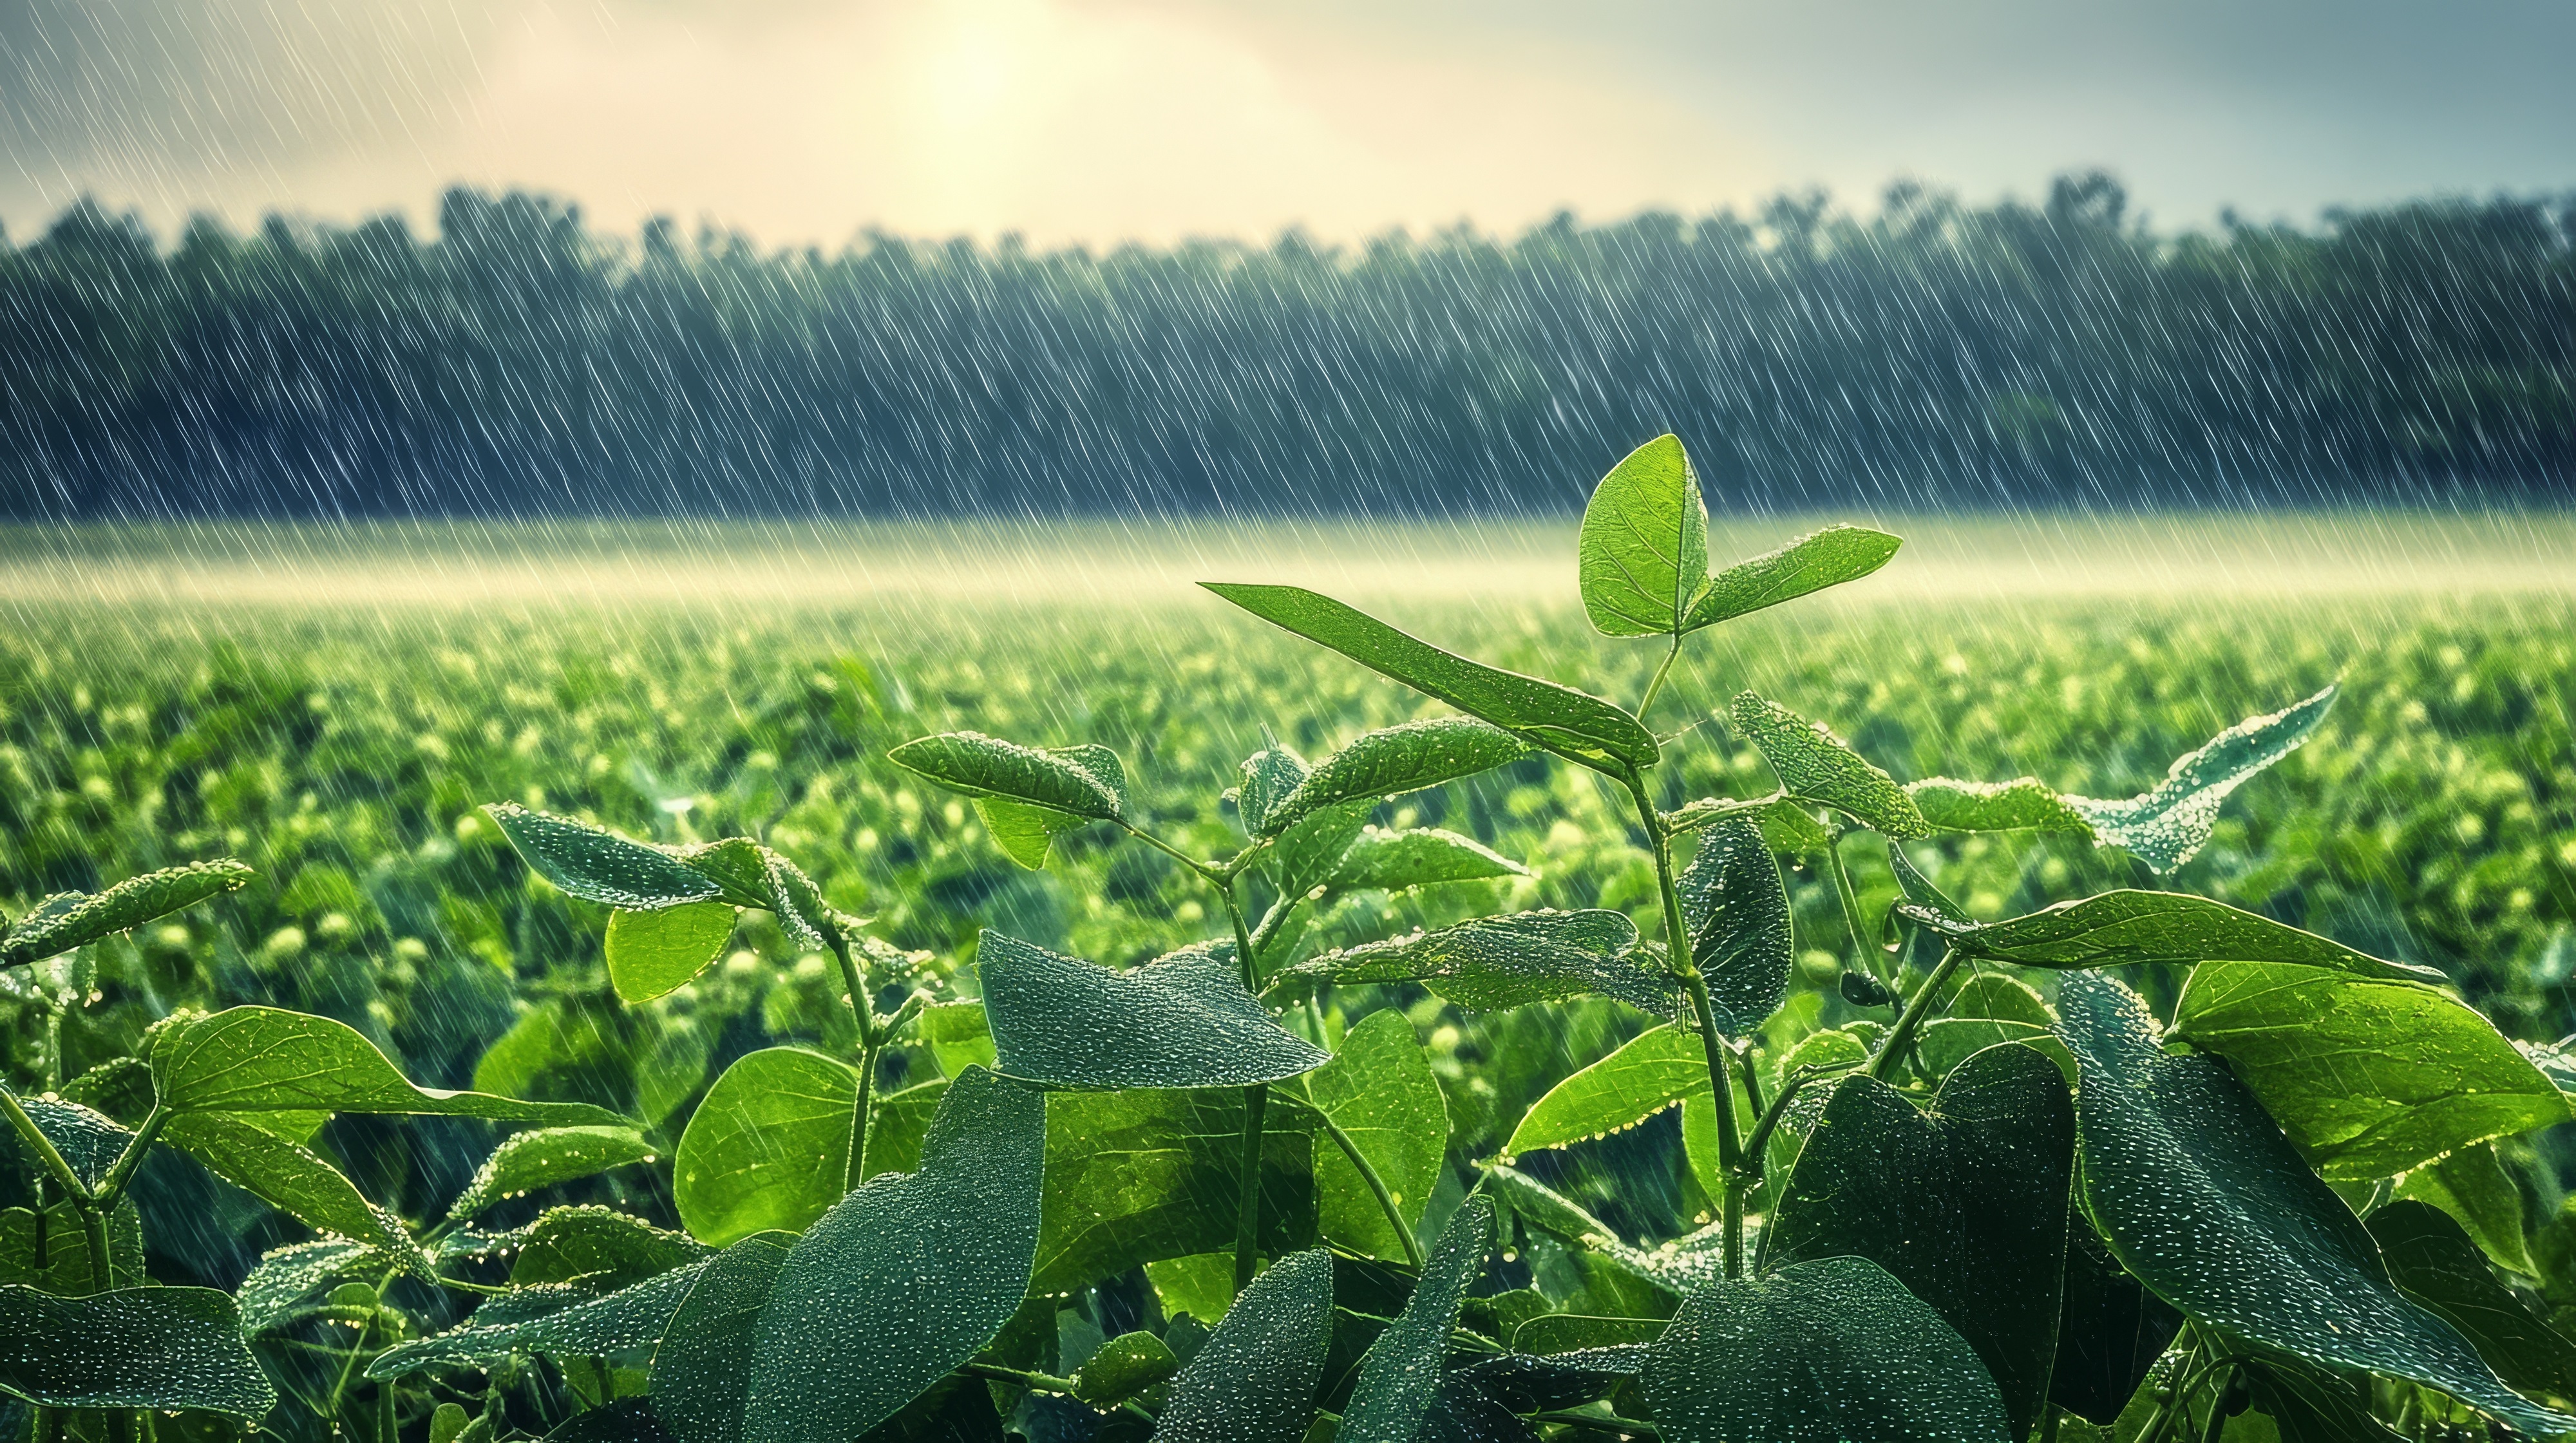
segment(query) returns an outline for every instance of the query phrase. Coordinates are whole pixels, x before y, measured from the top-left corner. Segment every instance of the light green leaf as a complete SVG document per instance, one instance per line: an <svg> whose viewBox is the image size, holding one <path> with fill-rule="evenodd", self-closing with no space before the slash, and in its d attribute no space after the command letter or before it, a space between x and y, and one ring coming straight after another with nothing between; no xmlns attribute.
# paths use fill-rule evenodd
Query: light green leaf
<svg viewBox="0 0 2576 1443"><path fill-rule="evenodd" d="M511 1284L521 1288L561 1284L592 1294L605 1294L706 1258L710 1250L684 1234L661 1229L634 1215L598 1204L550 1207L525 1226L498 1234L456 1232L441 1240L440 1257L509 1258Z"/></svg>
<svg viewBox="0 0 2576 1443"><path fill-rule="evenodd" d="M1494 1216L1490 1201L1473 1195L1460 1204L1429 1255L1405 1308L1368 1348L1336 1435L1336 1443L1412 1443L1430 1413L1443 1378L1442 1363L1467 1289L1482 1272L1493 1234Z"/></svg>
<svg viewBox="0 0 2576 1443"><path fill-rule="evenodd" d="M1033 1289L1064 1295L1149 1262L1231 1250L1237 1227L1244 1096L1239 1088L1170 1090L1137 1089L1113 1093L1055 1093L1048 1095L1045 1197ZM1309 1108L1274 1088L1266 1103L1261 1164L1260 1251L1274 1258L1314 1243L1318 1208L1313 1169L1317 1120Z"/></svg>
<svg viewBox="0 0 2576 1443"><path fill-rule="evenodd" d="M1330 1061L1305 1077L1309 1101L1345 1133L1380 1176L1409 1224L1417 1227L1441 1174L1450 1129L1445 1098L1412 1026L1399 1010L1383 1009L1371 1013L1347 1033ZM1407 1256L1370 1188L1338 1146L1319 1130L1314 1143L1320 1226L1325 1236L1353 1252L1400 1262Z"/></svg>
<svg viewBox="0 0 2576 1443"><path fill-rule="evenodd" d="M158 1036L150 1060L159 1106L173 1113L296 1111L444 1115L563 1125L618 1125L625 1119L586 1104L526 1102L482 1093L418 1088L404 1079L382 1052L354 1029L332 1019L267 1007L241 1005L178 1025Z"/></svg>
<svg viewBox="0 0 2576 1443"><path fill-rule="evenodd" d="M1508 1166L1486 1166L1487 1194L1524 1225L1552 1235L1601 1259L1616 1271L1659 1292L1679 1298L1722 1278L1722 1258L1716 1249L1677 1244L1653 1249L1632 1246L1599 1218L1527 1174Z"/></svg>
<svg viewBox="0 0 2576 1443"><path fill-rule="evenodd" d="M883 1172L918 1171L920 1152L949 1082L943 1077L889 1093L880 1091L873 1099L863 1178L871 1178Z"/></svg>
<svg viewBox="0 0 2576 1443"><path fill-rule="evenodd" d="M1506 1158L1595 1138L1630 1126L1710 1087L1703 1037L1694 1030L1668 1025L1652 1028L1559 1083L1530 1107L1502 1149Z"/></svg>
<svg viewBox="0 0 2576 1443"><path fill-rule="evenodd" d="M1725 1282L1692 1295L1649 1349L1641 1383L1659 1431L1672 1443L1728 1443L1755 1438L1793 1443L2016 1443L1994 1384L1974 1350L1935 1312L1877 1264L1859 1257L1834 1257L1796 1264L1766 1277Z"/></svg>
<svg viewBox="0 0 2576 1443"><path fill-rule="evenodd" d="M2504 1284L2460 1225L2440 1210L2420 1201L2401 1200L2375 1210L2366 1222L2397 1287L2411 1299L2454 1325L2507 1384L2525 1393L2576 1398L2576 1345L2552 1329L2534 1306Z"/></svg>
<svg viewBox="0 0 2576 1443"><path fill-rule="evenodd" d="M1369 827L1362 831L1345 852L1329 884L1335 892L1378 890L1393 892L1437 884L1532 875L1527 868L1469 838L1438 828L1391 830Z"/></svg>
<svg viewBox="0 0 2576 1443"><path fill-rule="evenodd" d="M1632 957L1637 940L1634 924L1624 913L1609 910L1541 911L1472 920L1439 929L1323 954L1284 970L1280 981L1297 985L1419 981L1435 993L1475 1010L1495 1010L1589 994L1606 995L1670 1021L1686 1006L1675 982Z"/></svg>
<svg viewBox="0 0 2576 1443"><path fill-rule="evenodd" d="M1854 525L1832 525L1797 539L1772 552L1740 562L1717 574L1689 608L1682 630L1687 631L1718 623L1869 575L1887 563L1903 543L1897 536Z"/></svg>
<svg viewBox="0 0 2576 1443"><path fill-rule="evenodd" d="M485 805L484 809L530 866L569 896L627 910L650 910L715 899L723 893L716 881L685 863L670 849L633 840L590 824L504 802Z"/></svg>
<svg viewBox="0 0 2576 1443"><path fill-rule="evenodd" d="M1206 1324L1221 1319L1234 1301L1234 1262L1231 1252L1199 1253L1179 1258L1151 1260L1142 1268L1167 1318L1176 1318L1185 1313Z"/></svg>
<svg viewBox="0 0 2576 1443"><path fill-rule="evenodd" d="M273 1249L263 1255L237 1291L241 1323L245 1336L254 1337L291 1320L307 1299L328 1285L370 1274L380 1276L393 1267L382 1253L367 1243L326 1238Z"/></svg>
<svg viewBox="0 0 2576 1443"><path fill-rule="evenodd" d="M50 898L0 931L0 967L29 964L81 947L242 887L256 874L240 862L222 860L187 864L134 877L94 895L63 894Z"/></svg>
<svg viewBox="0 0 2576 1443"><path fill-rule="evenodd" d="M784 1234L764 1233L741 1239L705 1265L667 1325L650 1365L651 1394L656 1415L683 1443L739 1443L751 1370L744 1364L756 1345L761 1318L794 1239Z"/></svg>
<svg viewBox="0 0 2576 1443"><path fill-rule="evenodd" d="M1272 810L1304 781L1312 769L1298 753L1279 744L1263 727L1266 748L1246 759L1241 766L1241 782L1229 795L1234 798L1246 832L1255 836L1269 835L1277 829L1267 827Z"/></svg>
<svg viewBox="0 0 2576 1443"><path fill-rule="evenodd" d="M743 1434L748 1443L843 1443L887 1419L986 1346L1018 1308L1029 1284L1038 1234L1046 1132L1042 1094L975 1069L953 1081L924 1145L920 1172L879 1176L850 1193L798 1240L775 1279L750 1360Z"/></svg>
<svg viewBox="0 0 2576 1443"><path fill-rule="evenodd" d="M2091 824L2056 791L2034 777L2024 777L2001 783L1971 782L1935 776L1907 784L1905 789L1931 828L1954 831L1997 831L2030 830L2092 834Z"/></svg>
<svg viewBox="0 0 2576 1443"><path fill-rule="evenodd" d="M2376 958L2300 929L2199 896L2139 890L2119 890L2054 905L2023 917L1947 931L1953 946L1970 955L2024 966L2072 970L2156 963L2189 965L2214 960L2294 964L2366 977L2441 983L2443 975L2431 968Z"/></svg>
<svg viewBox="0 0 2576 1443"><path fill-rule="evenodd" d="M605 935L605 957L612 985L622 1001L637 1004L665 996L691 981L716 960L735 931L736 908L720 900L642 911L620 909L612 914Z"/></svg>
<svg viewBox="0 0 2576 1443"><path fill-rule="evenodd" d="M1321 809L1429 789L1507 764L1527 754L1530 748L1510 733L1472 717L1426 718L1363 734L1317 766L1289 793L1266 812L1256 835L1274 836L1299 820Z"/></svg>
<svg viewBox="0 0 2576 1443"><path fill-rule="evenodd" d="M2062 981L2057 998L2064 1040L2079 1061L2078 1130L2086 1208L2120 1262L2146 1286L2221 1337L2284 1351L2326 1368L2368 1371L2425 1384L2524 1430L2544 1434L2576 1429L2576 1421L2509 1392L2454 1327L2399 1294L2368 1231L2299 1157L2254 1097L2217 1058L2169 1054L2143 999L2115 979L2079 972Z"/></svg>
<svg viewBox="0 0 2576 1443"><path fill-rule="evenodd" d="M2195 969L2176 1008L2173 1033L2203 1051L2221 1055L2311 1164L2330 1180L2370 1180L2402 1173L2469 1146L2570 1120L2567 1100L2483 1016L2422 984L2364 979L2311 967L2213 960Z"/></svg>
<svg viewBox="0 0 2576 1443"><path fill-rule="evenodd" d="M1176 1377L1152 1436L1154 1443L1299 1443L1313 1417L1333 1331L1334 1271L1331 1255L1319 1249L1285 1256L1254 1280Z"/></svg>
<svg viewBox="0 0 2576 1443"><path fill-rule="evenodd" d="M1940 1018L1925 1024L1918 1035L1911 1063L1926 1077L1935 1080L1945 1077L1979 1051L2008 1041L2032 1046L2058 1063L2062 1072L2072 1078L2074 1063L2048 1026L2009 1020L1977 1018Z"/></svg>
<svg viewBox="0 0 2576 1443"><path fill-rule="evenodd" d="M771 848L745 837L733 837L682 849L676 853L681 862L718 884L724 900L740 906L769 910L798 949L819 954L828 948L820 928L828 924L844 932L855 932L859 920L840 916L824 902L813 882L793 863Z"/></svg>
<svg viewBox="0 0 2576 1443"><path fill-rule="evenodd" d="M1055 836L1090 825L1091 819L1015 801L991 797L977 797L972 803L994 842L1016 863L1027 870L1044 870Z"/></svg>
<svg viewBox="0 0 2576 1443"><path fill-rule="evenodd" d="M725 1071L691 1117L675 1154L673 1188L678 1213L693 1237L719 1248L765 1230L801 1232L846 1192L857 1076L846 1063L803 1048L779 1047L748 1053Z"/></svg>
<svg viewBox="0 0 2576 1443"><path fill-rule="evenodd" d="M1109 749L1091 745L1041 750L971 732L922 737L889 750L887 759L939 785L970 796L998 798L1089 820L1115 820L1124 811L1126 783L1123 766Z"/></svg>
<svg viewBox="0 0 2576 1443"><path fill-rule="evenodd" d="M450 1221L466 1221L501 1200L554 1184L592 1176L619 1166L651 1160L655 1149L633 1128L592 1126L530 1130L504 1139L488 1157L448 1211Z"/></svg>
<svg viewBox="0 0 2576 1443"><path fill-rule="evenodd" d="M1329 598L1298 587L1202 582L1207 589L1271 623L1326 646L1374 670L1579 763L1613 771L1654 765L1661 753L1655 738L1635 717L1609 703L1557 683L1486 666L1439 649Z"/></svg>
<svg viewBox="0 0 2576 1443"><path fill-rule="evenodd" d="M997 1059L981 1001L935 1003L925 1008L915 1025L915 1037L933 1050L943 1074L954 1077L973 1065L992 1067Z"/></svg>
<svg viewBox="0 0 2576 1443"><path fill-rule="evenodd" d="M1130 1332L1108 1340L1078 1367L1074 1375L1074 1396L1097 1408L1111 1409L1173 1377L1179 1370L1180 1362L1162 1338L1148 1332Z"/></svg>
<svg viewBox="0 0 2576 1443"><path fill-rule="evenodd" d="M1931 829L1906 793L1885 771L1870 763L1829 730L1747 690L1734 698L1729 711L1735 727L1765 755L1787 793L1806 801L1836 808L1891 839L1902 840L1928 835Z"/></svg>
<svg viewBox="0 0 2576 1443"><path fill-rule="evenodd" d="M1283 1029L1239 979L1230 944L1189 948L1121 973L988 930L980 935L978 965L987 1020L1004 1074L1054 1085L1087 1088L1244 1086L1282 1080L1321 1066L1331 1055Z"/></svg>
<svg viewBox="0 0 2576 1443"><path fill-rule="evenodd" d="M370 1245L425 1279L434 1274L427 1260L397 1215L368 1201L338 1168L295 1139L261 1127L278 1116L203 1113L174 1116L162 1131L162 1141L188 1154L216 1175L314 1229Z"/></svg>
<svg viewBox="0 0 2576 1443"><path fill-rule="evenodd" d="M1578 540L1578 577L1587 613L1598 631L1615 638L1678 634L1684 629L1682 619L1707 583L1707 514L1695 475L1679 438L1668 434L1639 446L1598 482L1584 513Z"/></svg>
<svg viewBox="0 0 2576 1443"><path fill-rule="evenodd" d="M2504 1170L2492 1145L2483 1144L2463 1149L2400 1177L2394 1192L2396 1198L2415 1198L2440 1208L2458 1220L2497 1264L2526 1276L2537 1276L2540 1271L2529 1253L2524 1224L2524 1201L2517 1186Z"/></svg>
<svg viewBox="0 0 2576 1443"><path fill-rule="evenodd" d="M56 1198L40 1213L25 1207L0 1208L0 1283L25 1284L56 1296L79 1296L107 1290L114 1281L141 1282L146 1263L140 1213L130 1194L120 1198L107 1220L107 1264L113 1265L113 1275L91 1253L89 1238L79 1211L68 1199Z"/></svg>
<svg viewBox="0 0 2576 1443"><path fill-rule="evenodd" d="M1741 1036L1771 1017L1784 999L1793 960L1789 903L1777 865L1757 823L1734 817L1705 828L1694 857L1678 884L1694 960L1718 1009L1717 1025L1728 1035Z"/></svg>
<svg viewBox="0 0 2576 1443"><path fill-rule="evenodd" d="M20 1285L0 1285L0 1391L44 1407L193 1409L257 1421L275 1405L276 1393L245 1345L240 1315L231 1296L205 1288L162 1286L129 1288L77 1298L54 1297Z"/></svg>
<svg viewBox="0 0 2576 1443"><path fill-rule="evenodd" d="M1377 803L1371 798L1319 809L1286 828L1271 845L1269 856L1283 897L1301 899L1333 881L1343 861L1358 842Z"/></svg>

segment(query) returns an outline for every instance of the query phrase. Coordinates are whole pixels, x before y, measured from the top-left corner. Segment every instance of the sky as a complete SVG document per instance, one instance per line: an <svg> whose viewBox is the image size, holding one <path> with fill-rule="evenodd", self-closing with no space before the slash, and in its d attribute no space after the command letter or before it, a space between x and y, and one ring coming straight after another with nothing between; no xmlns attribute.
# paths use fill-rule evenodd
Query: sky
<svg viewBox="0 0 2576 1443"><path fill-rule="evenodd" d="M1589 221L1660 209L1696 214L1818 186L1865 210L1894 178L1910 178L1974 201L2042 195L2052 173L2102 166L2159 225L2206 225L2223 210L2309 223L2325 208L2423 195L2576 190L2576 5L2564 0L2151 0L1771 0L554 0L0 0L0 223L22 240L80 194L139 211L165 234L198 210L247 226L268 210L337 221L396 209L425 220L444 185L527 186L577 201L594 224L628 231L652 214L739 230L771 244L842 243L866 229L1098 245L1199 235L1265 238L1293 225L1335 240L1461 224L1507 234L1568 208Z"/></svg>

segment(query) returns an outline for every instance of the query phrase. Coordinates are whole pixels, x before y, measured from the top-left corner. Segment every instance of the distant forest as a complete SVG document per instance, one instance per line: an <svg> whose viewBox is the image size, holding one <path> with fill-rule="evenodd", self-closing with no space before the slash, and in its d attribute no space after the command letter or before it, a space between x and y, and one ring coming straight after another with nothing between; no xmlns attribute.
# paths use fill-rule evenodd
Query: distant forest
<svg viewBox="0 0 2576 1443"><path fill-rule="evenodd" d="M593 233L575 207L529 193L447 192L431 239L392 216L340 228L271 220L247 237L201 220L166 247L138 221L83 202L23 243L0 236L0 512L17 517L266 516L1567 511L1629 446L1669 428L1691 444L1714 507L2109 506L2452 499L2564 502L2576 493L2576 198L2425 202L2331 214L2313 228L2228 223L2211 232L2163 233L2131 217L2118 184L2099 174L2059 177L2044 204L1977 207L1901 185L1868 215L1789 195L1748 214L1546 223L1508 240L1464 231L1327 248L1293 231L1267 247L1210 242L1092 252L867 236L842 250L772 249L659 221L626 239Z"/></svg>

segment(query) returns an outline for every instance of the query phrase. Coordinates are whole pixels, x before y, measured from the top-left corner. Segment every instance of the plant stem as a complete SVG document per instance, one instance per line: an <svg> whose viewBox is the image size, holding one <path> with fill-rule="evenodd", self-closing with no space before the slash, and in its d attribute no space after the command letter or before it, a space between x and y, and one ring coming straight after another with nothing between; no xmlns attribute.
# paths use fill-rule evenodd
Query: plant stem
<svg viewBox="0 0 2576 1443"><path fill-rule="evenodd" d="M1418 1271L1425 1262L1418 1240L1404 1218L1397 1202L1382 1177L1343 1128L1319 1108L1318 1113L1331 1139L1351 1163L1375 1197L1406 1255L1408 1263Z"/></svg>
<svg viewBox="0 0 2576 1443"><path fill-rule="evenodd" d="M973 1376L1011 1383L1038 1390L1071 1395L1076 1383L1071 1378L1001 1365L969 1361L957 1370Z"/></svg>
<svg viewBox="0 0 2576 1443"><path fill-rule="evenodd" d="M1893 1031L1869 1065L1869 1075L1883 1083L1911 1049L1916 1035L1927 1015L1937 1003L1943 987L1966 955L1953 948L1945 950L1943 960L1909 1002Z"/></svg>
<svg viewBox="0 0 2576 1443"><path fill-rule="evenodd" d="M1653 675L1650 683L1636 709L1635 715L1641 719L1648 713L1661 691L1681 649L1682 639L1678 631L1673 638L1671 647Z"/></svg>
<svg viewBox="0 0 2576 1443"><path fill-rule="evenodd" d="M168 1115L156 1100L137 1131L96 1190L96 1198L101 1207L112 1209L138 1169L168 1119Z"/></svg>
<svg viewBox="0 0 2576 1443"><path fill-rule="evenodd" d="M873 999L869 997L847 936L837 927L832 927L829 939L847 987L849 1004L861 1038L860 1054L853 1108L849 1151L845 1167L845 1192L858 1186L863 1179L874 1078L881 1039L873 1011Z"/></svg>
<svg viewBox="0 0 2576 1443"><path fill-rule="evenodd" d="M2219 1367L2215 1375L2210 1412L2203 1429L2201 1443L2219 1443L2225 1428L2227 1414L2225 1409L2226 1397L2233 1383L2234 1369L2232 1365Z"/></svg>
<svg viewBox="0 0 2576 1443"><path fill-rule="evenodd" d="M2063 1410L2051 1402L2044 1405L2043 1423L2037 1443L2057 1443L2064 1414Z"/></svg>
<svg viewBox="0 0 2576 1443"><path fill-rule="evenodd" d="M1743 1275L1743 1154L1735 1116L1733 1078L1728 1063L1730 1053L1717 1028L1715 1008L1704 977L1695 964L1672 863L1670 840L1639 772L1632 768L1623 775L1650 843L1656 868L1665 923L1668 967L1689 992L1702 1039L1714 1107L1722 1184L1723 1256L1728 1279Z"/></svg>
<svg viewBox="0 0 2576 1443"><path fill-rule="evenodd" d="M1639 1420L1610 1415L1590 1413L1577 1410L1544 1410L1525 1415L1530 1422L1560 1424L1647 1440L1659 1440L1662 1436L1655 1425Z"/></svg>
<svg viewBox="0 0 2576 1443"><path fill-rule="evenodd" d="M1853 967L1888 984L1893 992L1895 977L1871 964L1874 950L1863 927L1860 908L1847 866L1840 851L1841 834L1837 834L1825 849L1840 905L1853 945Z"/></svg>
<svg viewBox="0 0 2576 1443"><path fill-rule="evenodd" d="M114 1261L107 1214L90 1201L75 1200L75 1210L81 1221L91 1260L92 1281L97 1285L93 1292L112 1291L116 1285Z"/></svg>
<svg viewBox="0 0 2576 1443"><path fill-rule="evenodd" d="M75 1203L87 1203L93 1196L52 1141L37 1125L14 1093L5 1088L0 1088L0 1113L45 1170Z"/></svg>
<svg viewBox="0 0 2576 1443"><path fill-rule="evenodd" d="M1257 1269L1260 1169L1268 1088L1266 1084L1247 1086L1243 1092L1245 1114L1241 1138L1234 1290L1238 1296L1251 1283Z"/></svg>

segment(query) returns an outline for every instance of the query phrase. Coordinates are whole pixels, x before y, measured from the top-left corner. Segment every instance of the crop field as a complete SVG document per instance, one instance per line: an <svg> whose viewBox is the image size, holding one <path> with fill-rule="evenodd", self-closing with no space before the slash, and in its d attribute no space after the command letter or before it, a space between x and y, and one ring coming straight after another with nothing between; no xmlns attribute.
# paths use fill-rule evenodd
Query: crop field
<svg viewBox="0 0 2576 1443"><path fill-rule="evenodd" d="M1372 730L1454 711L1192 586L1198 580L1289 582L1341 598L1452 651L1634 705L1665 652L1596 634L1576 590L1572 524L1001 527L201 528L7 532L0 558L0 911L194 860L235 857L256 874L237 890L84 949L72 1004L32 983L0 991L13 1091L55 1093L130 1056L170 1013L259 1003L347 1023L421 1086L607 1109L643 1135L635 1158L497 1200L475 1225L499 1233L569 1204L604 1204L721 1246L681 1197L682 1134L728 1068L765 1048L866 1049L884 1098L929 1101L975 1048L929 1025L883 1044L859 1037L833 957L763 911L745 910L713 966L649 1001L622 997L604 950L612 908L569 895L528 863L487 803L578 817L657 844L754 837L808 873L822 901L931 983L933 1020L975 1000L984 930L1120 969L1230 932L1191 864L1099 825L1039 838L1043 870L1015 864L978 803L887 759L910 738L973 731L1035 747L1107 746L1124 765L1124 820L1188 858L1227 858L1245 845L1244 762L1274 745L1319 760ZM2307 742L2227 797L2206 846L2170 873L2074 833L1940 832L1907 848L1927 880L1981 922L2123 887L2211 897L2383 959L2435 967L2509 1036L2545 1044L2576 1028L2576 533L2564 516L1887 519L1908 544L1886 571L1694 638L1648 719L1665 740L1653 804L1770 794L1775 765L1729 702L1747 689L1828 727L1895 779L2038 780L2067 795L2128 798L2236 722L2340 689ZM1688 1106L1540 1148L1511 1146L1533 1103L1655 1020L1607 997L1481 1010L1418 980L1360 980L1291 1009L1304 1035L1333 1046L1390 1008L1418 1042L1447 1118L1427 1197L1397 1198L1427 1246L1494 1161L1647 1250L1711 1226L1725 1210ZM1658 856L1613 779L1537 752L1375 806L1380 829L1444 828L1514 865L1421 887L1329 890L1276 945L1301 958L1497 914L1602 908L1660 935ZM389 1277L349 1324L315 1302L256 1349L289 1400L266 1425L293 1438L340 1432L362 1394L394 1431L458 1402L494 1431L536 1432L642 1387L606 1345L489 1390L350 1381L342 1358L454 1324L476 1298ZM1230 1172L1217 1205L1166 1199L1126 1222L1189 1241L1070 1271L1012 1366L1068 1374L1112 1335L1226 1311L1234 1224ZM1770 1069L1812 1035L1893 1016L1846 976L1880 964L1901 880L1875 836L1839 846L1853 905L1816 852L1780 854L1795 947L1787 999L1754 1034ZM135 1176L149 1276L224 1290L315 1229L165 1146ZM431 1234L501 1134L479 1117L346 1112L301 1141L392 1216ZM2563 1127L2496 1144L2529 1217L2532 1297L2576 1309L2576 1219L2557 1221L2576 1167ZM1523 1203L1504 1218L1495 1293L1588 1318L1628 1297ZM1347 1254L1406 1260L1315 1163L1268 1173ZM1036 1390L1004 1418L1032 1439L1076 1440L1134 1424ZM1761 552L1807 524L1726 520L1711 528L1710 557ZM2187 969L2148 965L2123 976L2168 1017ZM870 1174L920 1159L919 1122L890 1130ZM1521 1319L1479 1292L1458 1325L1490 1335ZM460 1254L455 1268L491 1282L502 1264Z"/></svg>

